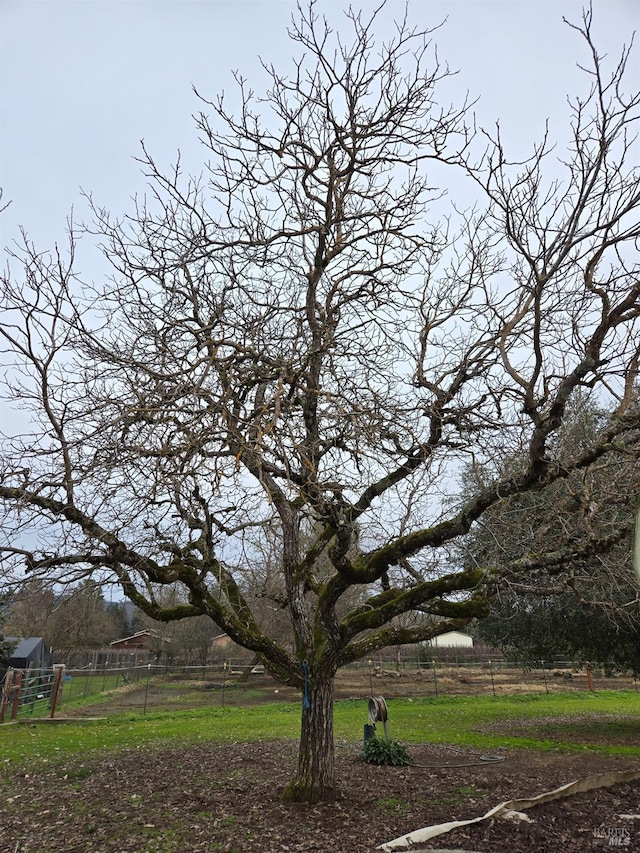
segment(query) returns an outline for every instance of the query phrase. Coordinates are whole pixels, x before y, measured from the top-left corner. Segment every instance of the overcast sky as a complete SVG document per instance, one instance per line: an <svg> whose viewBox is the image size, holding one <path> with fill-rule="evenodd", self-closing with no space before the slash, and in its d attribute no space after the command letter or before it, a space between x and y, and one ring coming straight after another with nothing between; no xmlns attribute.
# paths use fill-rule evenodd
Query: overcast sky
<svg viewBox="0 0 640 853"><path fill-rule="evenodd" d="M22 225L40 249L51 248L55 241L64 241L66 219L73 206L78 220L88 216L81 188L118 216L128 211L133 194L144 192L145 184L135 160L142 137L157 162L170 163L180 148L188 172L199 173L206 152L198 145L191 116L201 108L192 91L192 84L211 100L222 90L233 93L232 69L239 69L259 92L264 83L258 56L287 71L293 47L285 32L296 3L289 0L0 0L0 186L12 204L0 217L0 248L16 238ZM480 99L476 108L480 124L491 125L499 118L513 156L525 156L542 133L548 117L552 139L567 134L567 94L586 93L587 83L575 64L588 61L584 43L562 21L563 16L579 22L583 0L409 0L409 18L418 26L428 28L448 18L436 36L440 57L460 72L447 94L462 101L467 90ZM640 23L640 0L593 0L596 39L601 51L616 56ZM318 0L318 7L337 29L342 26L345 0ZM389 0L384 21L404 12L404 0ZM81 271L85 280L101 267L97 261ZM634 58L635 79L640 80L640 44ZM354 0L354 7L372 8L373 0ZM3 429L8 429L7 408L0 415Z"/></svg>
<svg viewBox="0 0 640 853"><path fill-rule="evenodd" d="M296 3L287 0L43 0L1 0L1 108L0 185L12 204L0 219L2 246L12 241L22 224L41 249L64 237L65 219L73 205L80 220L86 213L81 187L118 215L129 209L129 197L144 190L144 181L134 160L142 137L158 160L169 163L180 147L190 172L199 172L204 151L197 144L191 115L199 109L191 84L209 97L232 88L231 69L238 68L259 91L263 80L257 56L286 69L293 50L285 32ZM461 98L467 89L480 100L476 110L485 125L500 118L510 143L524 150L542 132L545 118L550 117L552 134L566 126L566 93L586 92L586 83L575 64L588 58L579 37L562 22L562 15L579 21L582 7L580 0L410 0L409 16L419 26L430 27L449 18L436 37L441 57L460 72L455 85ZM638 0L594 0L595 30L601 50L616 55L640 22ZM346 4L341 0L319 0L318 6L339 29ZM387 19L404 11L404 2L390 0ZM371 0L354 1L354 7L372 8ZM640 74L640 49L634 65Z"/></svg>

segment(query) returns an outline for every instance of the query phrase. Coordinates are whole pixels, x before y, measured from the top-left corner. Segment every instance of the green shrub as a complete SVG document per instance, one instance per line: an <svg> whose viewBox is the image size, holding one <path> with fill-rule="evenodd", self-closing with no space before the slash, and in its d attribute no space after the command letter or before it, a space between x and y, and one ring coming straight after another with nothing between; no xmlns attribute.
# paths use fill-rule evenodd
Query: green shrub
<svg viewBox="0 0 640 853"><path fill-rule="evenodd" d="M377 765L389 765L396 766L410 764L410 759L406 747L397 741L384 738L375 737L366 741L363 753L363 757L366 763Z"/></svg>

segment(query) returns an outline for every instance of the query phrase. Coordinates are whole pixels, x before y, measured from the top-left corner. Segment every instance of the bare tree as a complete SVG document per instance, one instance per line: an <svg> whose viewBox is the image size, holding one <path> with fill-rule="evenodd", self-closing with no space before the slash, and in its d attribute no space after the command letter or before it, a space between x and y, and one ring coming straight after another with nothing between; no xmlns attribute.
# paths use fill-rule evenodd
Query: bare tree
<svg viewBox="0 0 640 853"><path fill-rule="evenodd" d="M156 621L142 612L138 614L141 628L151 629L153 651L158 659L163 656L187 666L205 666L210 660L212 638L221 632L208 616L204 615L168 623ZM185 603L185 598L180 596L182 590L177 586L160 590L156 596L162 609L169 610L181 603Z"/></svg>
<svg viewBox="0 0 640 853"><path fill-rule="evenodd" d="M6 610L7 629L16 637L43 636L54 651L69 650L101 646L117 636L115 620L106 607L102 590L94 581L87 579L72 587L57 593L50 585L43 584L41 577L37 576L20 586L8 603Z"/></svg>
<svg viewBox="0 0 640 853"><path fill-rule="evenodd" d="M577 27L591 53L588 95L571 108L572 141L564 160L553 159L546 139L525 163L510 164L498 134L484 137L472 131L468 104L441 106L437 94L450 72L440 64L427 33L399 21L391 39L375 46L376 16L350 12L338 36L311 5L300 10L289 34L299 53L288 75L266 65L267 89L261 98L237 77L242 106L232 114L222 97L205 102L196 124L209 158L200 178L184 177L179 163L167 172L143 149L149 194L121 221L93 204L93 227L114 274L103 284L87 284L74 272L74 235L68 253L40 254L26 241L3 279L6 353L16 366L8 389L31 413L32 432L5 438L0 493L5 509L7 571L21 560L31 574L71 581L95 572L113 579L139 608L161 622L207 614L239 644L257 653L273 675L303 690L299 767L286 796L311 801L334 796L332 685L337 668L386 646L422 641L487 613L485 568L455 568L453 546L489 508L510 495L543 490L635 440L639 416L630 407L630 389L637 369L640 280L633 249L640 233L638 172L629 164L640 97L624 93L627 51L610 72L593 47L590 14ZM616 414L597 441L559 462L552 441L573 395L585 386L615 402ZM460 465L527 447L523 469L481 486L460 505L448 499ZM267 586L289 624L274 635L247 588L260 556L276 536L279 571ZM432 187L454 169L487 199L485 209L443 217L442 192ZM610 540L589 536L542 553L521 555L531 566L608 548ZM187 602L164 608L160 589L182 587ZM40 529L45 547L19 536ZM399 619L414 612L442 619Z"/></svg>
<svg viewBox="0 0 640 853"><path fill-rule="evenodd" d="M52 645L51 637L54 631L56 604L56 596L54 591L39 578L33 578L22 584L16 589L7 593L4 611L7 633L15 637L24 638L32 636L42 636L46 638L48 645Z"/></svg>
<svg viewBox="0 0 640 853"><path fill-rule="evenodd" d="M115 623L107 608L101 586L91 579L87 579L57 597L49 642L55 650L60 649L73 650L102 647L117 636Z"/></svg>

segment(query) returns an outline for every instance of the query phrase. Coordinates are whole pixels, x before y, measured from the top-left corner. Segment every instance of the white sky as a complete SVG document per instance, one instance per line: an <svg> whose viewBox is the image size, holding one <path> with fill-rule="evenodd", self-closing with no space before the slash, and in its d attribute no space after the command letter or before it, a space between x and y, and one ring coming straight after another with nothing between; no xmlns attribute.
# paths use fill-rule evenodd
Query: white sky
<svg viewBox="0 0 640 853"><path fill-rule="evenodd" d="M134 160L142 137L159 162L169 163L180 147L189 172L200 172L201 155L190 116L201 108L191 89L191 83L211 99L223 89L232 92L231 69L239 68L259 92L263 82L257 55L286 69L293 50L285 31L295 4L286 0L0 0L0 77L1 89L0 184L12 205L0 218L0 243L7 246L18 234L18 225L24 226L39 248L50 248L55 240L63 240L66 218L73 205L79 220L87 215L80 188L92 193L98 202L120 215L129 209L129 197L144 190L144 181ZM576 68L576 60L587 61L583 43L562 21L563 14L577 22L583 5L579 0L409 0L409 18L419 26L432 27L448 16L447 24L436 36L441 58L460 71L455 86L461 98L467 89L481 99L476 111L487 126L499 117L509 140L522 154L539 137L548 116L560 136L567 120L566 93L586 93L586 81ZM639 0L594 0L595 30L601 50L615 56L640 23ZM318 7L339 28L346 3L340 0L319 0ZM403 13L404 2L390 0L387 18ZM373 8L371 0L355 1L354 7ZM640 44L634 62L640 80Z"/></svg>

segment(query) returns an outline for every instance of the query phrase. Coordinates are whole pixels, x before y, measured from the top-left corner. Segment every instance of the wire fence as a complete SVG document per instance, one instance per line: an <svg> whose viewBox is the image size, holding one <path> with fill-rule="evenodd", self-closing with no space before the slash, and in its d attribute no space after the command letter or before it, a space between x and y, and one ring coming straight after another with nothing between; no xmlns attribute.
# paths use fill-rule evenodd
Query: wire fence
<svg viewBox="0 0 640 853"><path fill-rule="evenodd" d="M25 670L15 669L10 667L5 671L1 681L0 700L0 723L26 717L40 717L45 716L49 713L53 714L63 675L64 667L59 666L52 668L29 668Z"/></svg>
<svg viewBox="0 0 640 853"><path fill-rule="evenodd" d="M300 700L299 689L283 685L271 678L262 666L234 659L204 666L183 666L154 663L72 670L60 664L51 669L9 670L3 678L0 699L0 722L33 718L52 717L56 714L143 712L154 710L191 709L239 704ZM535 668L498 659L470 659L453 653L421 661L371 659L351 664L339 670L335 680L335 698L362 698L382 694L390 698L522 693L609 689L638 689L639 685L632 673L619 673L613 678L600 668L592 669L588 663L578 666L569 661L542 662Z"/></svg>

